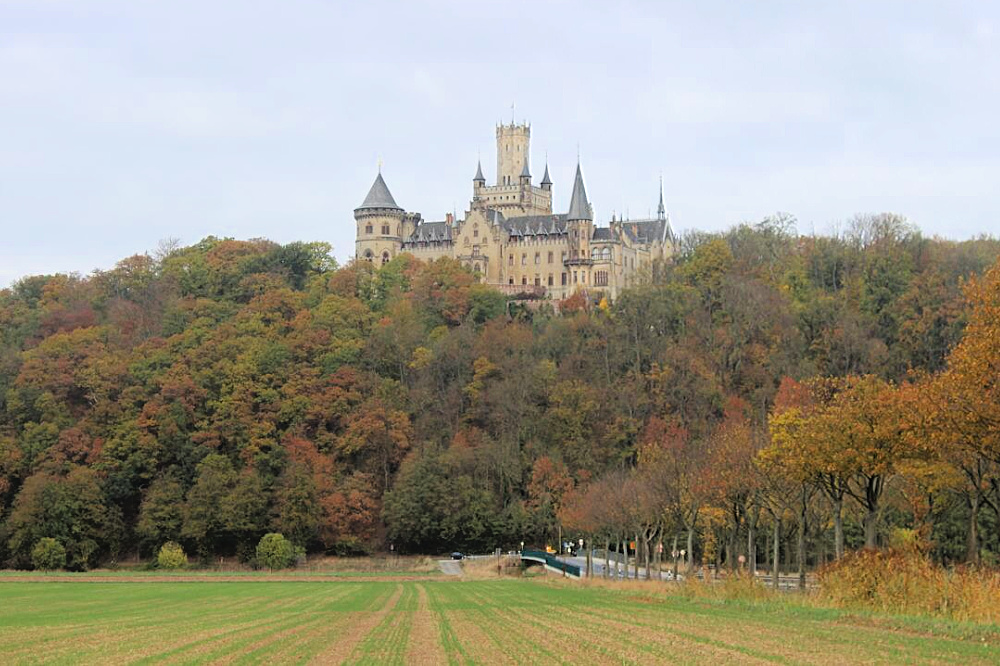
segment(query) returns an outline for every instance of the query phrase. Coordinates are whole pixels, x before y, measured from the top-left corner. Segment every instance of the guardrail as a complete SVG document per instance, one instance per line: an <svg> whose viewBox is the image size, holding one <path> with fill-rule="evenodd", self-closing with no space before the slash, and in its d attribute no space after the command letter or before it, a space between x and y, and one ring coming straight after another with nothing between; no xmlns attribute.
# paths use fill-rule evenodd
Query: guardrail
<svg viewBox="0 0 1000 666"><path fill-rule="evenodd" d="M566 563L560 560L553 555L543 551L524 550L520 554L521 560L529 560L541 563L547 567L570 577L577 578L581 578L581 567Z"/></svg>

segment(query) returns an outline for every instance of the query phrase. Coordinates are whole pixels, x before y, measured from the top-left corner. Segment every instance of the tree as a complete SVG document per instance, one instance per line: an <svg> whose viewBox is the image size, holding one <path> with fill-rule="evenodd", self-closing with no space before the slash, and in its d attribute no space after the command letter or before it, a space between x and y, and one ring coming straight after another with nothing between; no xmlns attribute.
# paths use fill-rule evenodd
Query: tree
<svg viewBox="0 0 1000 666"><path fill-rule="evenodd" d="M59 541L50 537L46 537L41 539L37 542L32 550L31 556L34 569L47 571L65 568L66 562L66 550Z"/></svg>
<svg viewBox="0 0 1000 666"><path fill-rule="evenodd" d="M168 541L162 545L157 555L157 564L160 569L177 569L185 567L189 561L181 545L173 541Z"/></svg>
<svg viewBox="0 0 1000 666"><path fill-rule="evenodd" d="M262 537L256 549L257 562L270 570L281 569L291 566L296 558L294 545L280 533L268 533Z"/></svg>

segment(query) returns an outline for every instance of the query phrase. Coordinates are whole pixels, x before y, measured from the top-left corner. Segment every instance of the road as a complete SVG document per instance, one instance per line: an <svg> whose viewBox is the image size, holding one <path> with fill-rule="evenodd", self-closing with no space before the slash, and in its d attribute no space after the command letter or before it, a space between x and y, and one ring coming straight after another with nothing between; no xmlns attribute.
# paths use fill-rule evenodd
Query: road
<svg viewBox="0 0 1000 666"><path fill-rule="evenodd" d="M440 570L446 575L461 576L463 572L459 561L449 559L447 560L439 560L438 562Z"/></svg>

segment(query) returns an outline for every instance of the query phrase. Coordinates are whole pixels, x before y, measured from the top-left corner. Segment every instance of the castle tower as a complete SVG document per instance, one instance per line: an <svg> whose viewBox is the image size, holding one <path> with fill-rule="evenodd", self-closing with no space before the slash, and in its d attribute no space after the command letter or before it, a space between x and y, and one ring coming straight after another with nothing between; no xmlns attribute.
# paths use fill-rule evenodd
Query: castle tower
<svg viewBox="0 0 1000 666"><path fill-rule="evenodd" d="M476 174L473 180L474 192L473 200L476 201L479 199L481 190L487 185L481 167L481 161L477 160L477 169Z"/></svg>
<svg viewBox="0 0 1000 666"><path fill-rule="evenodd" d="M356 258L376 263L379 267L401 252L405 211L397 205L379 171L377 176L364 201L354 212L357 227L356 242Z"/></svg>
<svg viewBox="0 0 1000 666"><path fill-rule="evenodd" d="M574 284L590 285L589 271L592 260L588 253L593 230L593 212L587 196L579 162L578 163L569 208L566 218L569 237L570 256L567 264L580 267L573 272L579 278L574 280Z"/></svg>
<svg viewBox="0 0 1000 666"><path fill-rule="evenodd" d="M530 124L518 125L512 123L508 125L501 125L496 128L497 146L497 186L518 185L522 167L527 162L530 145Z"/></svg>

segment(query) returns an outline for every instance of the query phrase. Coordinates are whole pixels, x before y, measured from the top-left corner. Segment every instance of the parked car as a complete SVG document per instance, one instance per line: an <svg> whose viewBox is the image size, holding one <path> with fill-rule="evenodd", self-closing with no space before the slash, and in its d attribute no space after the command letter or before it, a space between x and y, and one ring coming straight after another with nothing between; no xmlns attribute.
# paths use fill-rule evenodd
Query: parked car
<svg viewBox="0 0 1000 666"><path fill-rule="evenodd" d="M454 560L460 560L464 559L464 557L463 553L455 551L457 552L451 552L451 558Z"/></svg>

